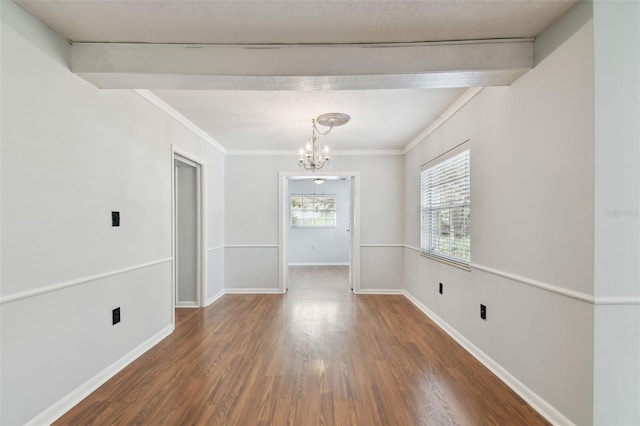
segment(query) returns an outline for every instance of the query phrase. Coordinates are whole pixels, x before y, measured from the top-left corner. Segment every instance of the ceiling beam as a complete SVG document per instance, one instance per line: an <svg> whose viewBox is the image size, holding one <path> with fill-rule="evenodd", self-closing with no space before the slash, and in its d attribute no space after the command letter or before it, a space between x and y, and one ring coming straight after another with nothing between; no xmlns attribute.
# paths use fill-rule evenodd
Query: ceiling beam
<svg viewBox="0 0 640 426"><path fill-rule="evenodd" d="M72 71L100 88L113 89L193 89L216 90L344 90L497 86L509 85L533 66L533 39L510 39L506 40L480 40L455 42L369 44L288 45L212 45L105 43L76 43L72 44L71 63Z"/></svg>

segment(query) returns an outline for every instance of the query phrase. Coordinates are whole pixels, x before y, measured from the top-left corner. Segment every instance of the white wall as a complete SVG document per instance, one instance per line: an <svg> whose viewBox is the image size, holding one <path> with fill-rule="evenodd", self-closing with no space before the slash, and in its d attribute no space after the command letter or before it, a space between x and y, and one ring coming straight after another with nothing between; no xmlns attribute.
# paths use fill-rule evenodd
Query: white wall
<svg viewBox="0 0 640 426"><path fill-rule="evenodd" d="M1 424L22 424L41 413L150 339L159 339L171 330L171 143L206 160L209 167L209 246L223 244L224 157L133 91L101 91L68 71L68 44L13 3L1 2L2 27L1 64L2 101L1 122L1 217L2 239L1 266ZM214 294L224 288L219 272L210 275L208 294ZM111 309L121 307L122 323L111 326ZM110 211L121 211L121 227L111 228ZM210 262L209 271L222 269L223 257Z"/></svg>
<svg viewBox="0 0 640 426"><path fill-rule="evenodd" d="M640 13L640 2L594 2L595 70L595 186L594 225L595 239L594 292L596 299L595 313L594 390L594 424L640 424Z"/></svg>
<svg viewBox="0 0 640 426"><path fill-rule="evenodd" d="M350 181L346 180L327 180L321 185L316 184L311 180L289 180L289 196L307 194L336 195L336 227L311 229L305 228L288 228L287 260L289 264L297 264L332 265L349 263L349 251ZM291 221L290 208L287 212L287 224Z"/></svg>
<svg viewBox="0 0 640 426"><path fill-rule="evenodd" d="M207 224L207 243L208 247L207 254L208 261L207 266L207 289L204 303L208 304L223 292L225 287L225 252L224 248L225 238L225 157L217 151L213 150L205 147L207 166Z"/></svg>
<svg viewBox="0 0 640 426"><path fill-rule="evenodd" d="M278 172L283 171L298 171L296 156L264 155L227 155L226 160L225 189L226 195L226 230L225 271L227 288L253 288L274 290L278 288ZM331 171L360 172L361 220L361 289L402 289L403 270L402 255L402 211L403 193L397 189L403 186L403 160L401 156L391 155L366 155L360 156L334 155ZM390 247L369 247L382 244L396 246ZM380 274L375 275L368 272L381 269Z"/></svg>
<svg viewBox="0 0 640 426"><path fill-rule="evenodd" d="M198 252L197 223L197 171L195 167L175 160L175 172L176 192L175 196L176 222L176 250L175 254L176 274L176 306L196 306L198 289L198 267L197 256Z"/></svg>
<svg viewBox="0 0 640 426"><path fill-rule="evenodd" d="M524 385L531 401L561 423L567 419L578 424L591 424L593 349L593 304L587 303L593 292L593 53L593 26L590 20L510 87L485 89L452 118L405 156L405 240L411 247L420 247L419 173L421 165L463 141L470 139L472 204L471 255L471 273L424 257L408 248L405 254L405 283L407 291L505 371L505 376L518 386ZM488 321L479 319L480 303L487 305ZM444 295L438 295L438 282L444 283Z"/></svg>

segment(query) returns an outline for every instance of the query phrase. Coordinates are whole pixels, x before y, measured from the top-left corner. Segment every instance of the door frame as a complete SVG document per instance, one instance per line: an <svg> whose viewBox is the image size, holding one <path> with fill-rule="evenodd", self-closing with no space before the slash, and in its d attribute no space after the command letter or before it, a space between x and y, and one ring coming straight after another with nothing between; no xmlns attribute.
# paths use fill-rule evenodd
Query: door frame
<svg viewBox="0 0 640 426"><path fill-rule="evenodd" d="M171 150L171 252L172 256L171 299L171 310L172 326L175 331L176 290L177 279L176 256L177 242L176 233L177 229L176 198L176 187L175 160L194 164L196 169L196 196L197 200L196 211L196 241L197 249L196 270L197 289L196 294L198 307L203 307L207 297L206 291L207 273L206 249L207 241L207 201L206 197L207 191L207 167L205 161L187 151L172 145Z"/></svg>
<svg viewBox="0 0 640 426"><path fill-rule="evenodd" d="M288 199L288 189L289 179L293 177L328 177L332 176L341 177L351 177L351 182L350 201L352 206L350 230L351 234L350 284L355 294L360 291L360 172L341 172L337 171L315 172L306 172L298 171L296 172L279 172L279 201L278 205L279 244L279 288L281 292L285 293L287 289L288 271L287 246L289 227L289 223L287 223Z"/></svg>

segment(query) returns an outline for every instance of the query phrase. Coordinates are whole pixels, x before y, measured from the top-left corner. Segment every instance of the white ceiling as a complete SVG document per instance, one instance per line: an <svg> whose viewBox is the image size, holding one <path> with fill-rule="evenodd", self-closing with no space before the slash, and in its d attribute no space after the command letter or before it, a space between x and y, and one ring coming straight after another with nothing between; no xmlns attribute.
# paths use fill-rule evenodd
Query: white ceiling
<svg viewBox="0 0 640 426"><path fill-rule="evenodd" d="M331 133L322 139L333 149L344 150L371 149L401 149L432 122L441 112L462 95L465 89L428 89L418 90L409 89L405 90L331 91L296 92L284 91L154 91L158 96L186 116L226 148L261 150L298 150L311 135L311 119L325 112L345 112L351 116L351 121L346 125L333 129Z"/></svg>
<svg viewBox="0 0 640 426"><path fill-rule="evenodd" d="M19 4L62 36L76 42L239 44L384 43L535 37L573 5L576 0L512 0L346 1L242 1L138 0L134 1L56 0L43 1L19 0ZM203 90L154 90L156 95L202 129L228 150L296 150L310 135L312 118L326 112L343 112L352 116L352 122L335 130L324 139L333 149L344 150L377 149L401 149L409 143L465 92L465 88L289 91Z"/></svg>
<svg viewBox="0 0 640 426"><path fill-rule="evenodd" d="M527 37L535 37L575 2L559 0L482 0L378 1L363 0L351 1L308 1L304 0L274 1L269 0L247 1L138 0L134 1L58 0L21 0L17 2L63 36L73 41L175 43L373 43Z"/></svg>

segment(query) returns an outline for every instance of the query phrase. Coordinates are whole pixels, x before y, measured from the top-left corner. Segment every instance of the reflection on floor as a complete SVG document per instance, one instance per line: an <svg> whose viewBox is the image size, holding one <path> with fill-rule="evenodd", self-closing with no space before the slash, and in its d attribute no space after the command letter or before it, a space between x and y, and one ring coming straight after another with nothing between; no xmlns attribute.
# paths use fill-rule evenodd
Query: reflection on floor
<svg viewBox="0 0 640 426"><path fill-rule="evenodd" d="M179 317L177 330L130 365L61 418L57 424L123 424L328 425L339 424L362 425L473 425L488 424L511 425L546 424L543 418L402 296L356 295L348 289L345 267L295 267L290 270L289 291L285 294L228 294L207 307Z"/></svg>
<svg viewBox="0 0 640 426"><path fill-rule="evenodd" d="M288 289L298 292L304 292L308 295L316 293L323 293L330 294L344 290L349 291L349 266L290 266L288 270Z"/></svg>

